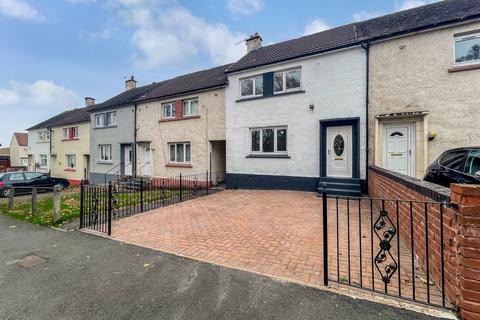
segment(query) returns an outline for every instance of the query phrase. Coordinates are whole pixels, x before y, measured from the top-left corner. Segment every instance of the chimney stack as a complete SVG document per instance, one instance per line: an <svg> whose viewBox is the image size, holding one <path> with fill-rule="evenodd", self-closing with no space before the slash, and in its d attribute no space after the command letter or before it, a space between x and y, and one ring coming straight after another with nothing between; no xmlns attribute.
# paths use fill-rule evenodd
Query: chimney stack
<svg viewBox="0 0 480 320"><path fill-rule="evenodd" d="M85 107L87 107L91 106L95 104L95 99L91 97L85 97Z"/></svg>
<svg viewBox="0 0 480 320"><path fill-rule="evenodd" d="M253 50L260 48L262 44L262 40L261 36L257 33L253 34L255 35L250 35L250 36L247 40L246 38L247 53Z"/></svg>
<svg viewBox="0 0 480 320"><path fill-rule="evenodd" d="M130 89L135 89L136 87L136 83L138 82L134 79L134 75L133 77L132 75L130 79L125 81L125 91L132 90Z"/></svg>

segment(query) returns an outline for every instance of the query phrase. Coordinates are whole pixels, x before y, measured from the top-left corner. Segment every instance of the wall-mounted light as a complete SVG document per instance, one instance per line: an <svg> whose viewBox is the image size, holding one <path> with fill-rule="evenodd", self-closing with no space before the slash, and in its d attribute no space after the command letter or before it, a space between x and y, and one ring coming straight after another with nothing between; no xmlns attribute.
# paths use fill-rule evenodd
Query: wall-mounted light
<svg viewBox="0 0 480 320"><path fill-rule="evenodd" d="M309 107L310 110L313 111L315 107L313 104L310 104Z"/></svg>

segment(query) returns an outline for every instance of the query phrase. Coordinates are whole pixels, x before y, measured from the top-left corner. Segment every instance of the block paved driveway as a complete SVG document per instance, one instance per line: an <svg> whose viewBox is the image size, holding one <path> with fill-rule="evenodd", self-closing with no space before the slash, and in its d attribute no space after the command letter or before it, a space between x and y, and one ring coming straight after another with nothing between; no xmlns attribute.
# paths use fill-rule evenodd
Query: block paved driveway
<svg viewBox="0 0 480 320"><path fill-rule="evenodd" d="M323 284L322 219L322 203L315 193L286 191L226 190L214 194L115 221L112 228L112 237L130 243L203 261L253 272L312 286L319 286ZM358 215L358 203L351 201L349 205L350 211L346 210L347 204L344 200L339 203L338 256L337 260L337 238L335 199L330 199L329 204L329 278L348 283L349 276L352 284L359 284L372 289L372 273L374 277L373 281L376 290L383 291L384 286L376 269L372 272L372 261L378 250L378 240L375 235L371 247L371 229L369 208L364 208ZM401 270L401 290L403 296L412 298L412 274L410 264L404 263ZM416 299L426 301L426 286L423 271L417 266L415 267ZM411 261L410 251L406 245L401 244L401 261ZM441 298L435 286L431 285L431 301L439 303ZM396 274L388 288L391 293L398 292L398 279ZM350 241L348 244L347 223L347 213L349 211ZM391 253L397 258L396 247L394 244ZM347 249L350 245L350 256Z"/></svg>

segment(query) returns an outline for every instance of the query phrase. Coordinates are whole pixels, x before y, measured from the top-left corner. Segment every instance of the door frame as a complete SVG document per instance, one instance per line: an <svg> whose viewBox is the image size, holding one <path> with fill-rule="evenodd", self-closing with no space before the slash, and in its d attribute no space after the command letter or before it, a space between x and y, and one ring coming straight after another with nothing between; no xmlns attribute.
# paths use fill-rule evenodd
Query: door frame
<svg viewBox="0 0 480 320"><path fill-rule="evenodd" d="M387 141L387 128L399 126L408 126L408 146L410 151L408 163L407 175L411 177L416 177L416 129L415 122L397 122L393 122L383 123L383 130L382 134L383 142L383 155L382 160L383 166L381 167L386 168L387 147L386 149Z"/></svg>
<svg viewBox="0 0 480 320"><path fill-rule="evenodd" d="M359 179L360 177L360 140L359 127L360 117L354 117L352 118L343 118L320 120L320 165L320 177L327 177L327 127L346 126L352 126L352 178ZM337 179L349 179L340 177Z"/></svg>

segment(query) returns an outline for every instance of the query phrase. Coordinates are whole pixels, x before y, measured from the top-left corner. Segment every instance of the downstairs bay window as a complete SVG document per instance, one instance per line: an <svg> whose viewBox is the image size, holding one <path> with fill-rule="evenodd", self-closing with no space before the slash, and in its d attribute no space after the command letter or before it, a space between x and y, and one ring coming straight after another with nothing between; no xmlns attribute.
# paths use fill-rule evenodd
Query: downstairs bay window
<svg viewBox="0 0 480 320"><path fill-rule="evenodd" d="M256 128L250 129L250 152L253 154L287 154L287 127L267 127L265 128Z"/></svg>

